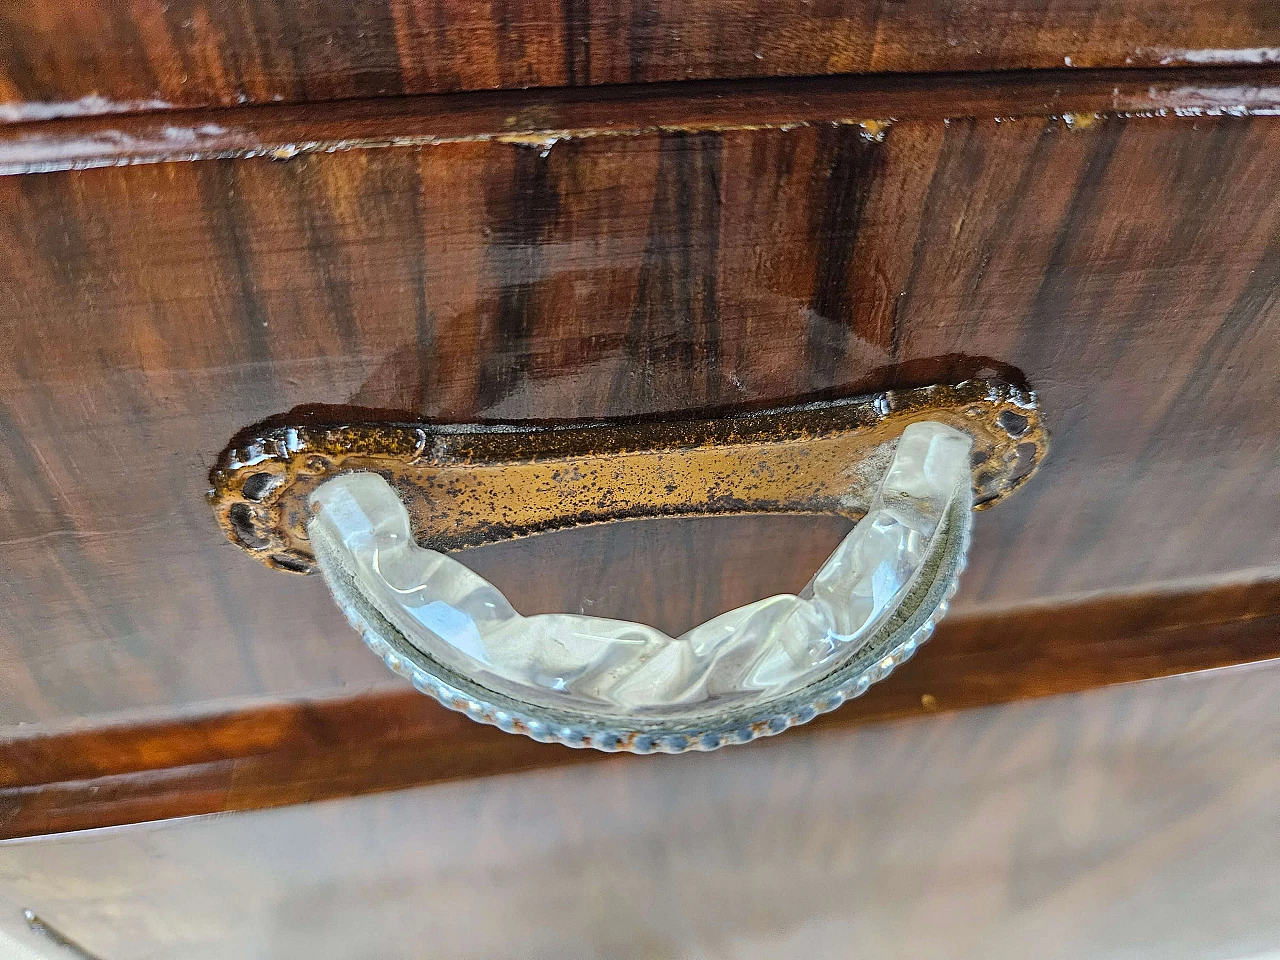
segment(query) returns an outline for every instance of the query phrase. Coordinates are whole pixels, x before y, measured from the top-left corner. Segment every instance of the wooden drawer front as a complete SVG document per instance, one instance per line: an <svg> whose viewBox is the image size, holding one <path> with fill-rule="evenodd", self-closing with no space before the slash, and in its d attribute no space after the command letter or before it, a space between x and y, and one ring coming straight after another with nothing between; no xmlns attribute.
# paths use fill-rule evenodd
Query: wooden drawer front
<svg viewBox="0 0 1280 960"><path fill-rule="evenodd" d="M988 0L909 0L888 4L859 0L807 3L760 0L377 0L319 3L309 0L208 0L174 3L157 0L52 0L40 3L11 3L0 14L0 120L175 107L313 101L449 91L873 72L1001 70L1043 68L1257 65L1280 60L1280 15L1271 0Z"/></svg>
<svg viewBox="0 0 1280 960"><path fill-rule="evenodd" d="M9 274L0 293L0 517L8 542L0 560L1 720L7 724L363 689L390 680L340 620L319 581L268 572L225 541L203 500L212 459L237 429L302 404L328 404L450 419L599 417L756 404L960 379L985 371L1025 378L1042 393L1054 447L1032 486L978 520L973 557L954 610L957 618L1082 594L1275 575L1280 567L1280 466L1274 454L1280 385L1280 121L1261 117L1042 116L1026 110L1020 117L903 117L890 125L829 121L510 142L489 139L262 159L177 162L0 178ZM680 629L750 599L800 587L845 528L835 519L773 518L624 523L478 549L468 559L525 610L582 610Z"/></svg>
<svg viewBox="0 0 1280 960"><path fill-rule="evenodd" d="M1275 829L1275 796L1280 787L1280 718L1274 706L1280 666L1227 671L963 714L946 723L924 721L776 741L704 757L618 759L589 768L497 778L249 814L141 825L0 845L0 948L9 934L52 958L62 953L25 929L23 908L97 957L272 960L417 960L425 955L458 958L780 957L847 958L854 940L870 955L971 960L1119 956L1140 960L1257 956L1280 937L1280 837Z"/></svg>

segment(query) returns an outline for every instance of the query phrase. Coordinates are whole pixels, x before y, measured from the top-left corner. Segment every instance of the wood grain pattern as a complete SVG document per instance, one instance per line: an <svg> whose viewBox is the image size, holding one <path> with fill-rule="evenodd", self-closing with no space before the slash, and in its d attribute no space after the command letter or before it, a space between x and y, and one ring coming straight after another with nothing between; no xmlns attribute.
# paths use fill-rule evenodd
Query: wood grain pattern
<svg viewBox="0 0 1280 960"><path fill-rule="evenodd" d="M217 714L45 736L12 737L0 745L0 839L166 818L276 806L573 763L605 760L607 755L539 743L483 727L404 687L353 699L297 702ZM1103 598L1084 603L944 621L923 652L866 695L786 736L788 742L818 730L1063 693L1280 657L1280 581L1190 594Z"/></svg>
<svg viewBox="0 0 1280 960"><path fill-rule="evenodd" d="M340 5L304 0L56 0L44 3L13 3L0 10L0 119L16 120L123 110L325 100L469 90L875 72L956 71L1078 67L1134 67L1261 64L1280 59L1280 15L1268 0L986 0L978 10L964 0L912 0L891 4L854 0L794 4L773 0L490 0L354 0Z"/></svg>
<svg viewBox="0 0 1280 960"><path fill-rule="evenodd" d="M44 730L364 692L394 684L343 625L321 586L263 570L223 540L203 499L212 458L237 429L300 405L326 404L453 420L592 417L759 405L994 374L1029 380L1042 394L1055 449L1031 487L978 520L974 553L955 611L971 615L1110 590L1250 581L1280 572L1280 483L1272 412L1280 405L1280 122L1266 116L1037 115L1013 93L991 116L910 118L911 95L882 138L837 109L795 127L663 130L531 144L472 140L267 159L212 160L0 178L0 245L10 257L0 284L0 516L6 548L0 558L0 724L41 723ZM468 559L526 611L567 610L638 619L675 632L738 604L801 586L846 528L835 520L772 519L632 522L473 551Z"/></svg>
<svg viewBox="0 0 1280 960"><path fill-rule="evenodd" d="M480 958L847 958L854 943L861 955L929 960L1078 960L1083 957L1180 960L1266 956L1280 936L1280 838L1275 815L1280 782L1280 716L1274 708L1280 664L1171 679L994 709L762 743L718 754L614 759L591 765L257 813L89 832L0 845L0 929L25 938L23 907L102 958L292 960Z"/></svg>

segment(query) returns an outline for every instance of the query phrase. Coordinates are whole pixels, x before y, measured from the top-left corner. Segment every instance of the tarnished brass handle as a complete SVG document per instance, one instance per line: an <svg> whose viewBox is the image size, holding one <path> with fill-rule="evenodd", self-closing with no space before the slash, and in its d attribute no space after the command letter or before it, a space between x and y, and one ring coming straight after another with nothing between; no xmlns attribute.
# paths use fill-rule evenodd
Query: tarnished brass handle
<svg viewBox="0 0 1280 960"><path fill-rule="evenodd" d="M944 612L964 563L975 496L989 503L1024 480L1045 446L1032 396L1002 384L975 382L717 421L584 426L518 433L496 428L444 429L415 425L327 429L325 454L298 431L235 453L228 466L243 499L219 502L216 473L214 499L240 545L287 567L319 566L343 611L376 652L423 691L479 720L541 739L608 750L667 751L710 748L780 731L857 695L916 649ZM862 519L800 594L771 597L726 613L675 638L645 625L570 614L522 617L494 586L432 546L500 539L578 522L688 512L743 512L750 510L834 511ZM247 500L256 503L258 527L226 514Z"/></svg>
<svg viewBox="0 0 1280 960"><path fill-rule="evenodd" d="M856 520L864 514L893 442L910 423L929 419L961 429L973 439L973 490L977 508L987 507L1020 485L1043 457L1047 442L1032 393L992 379L970 381L707 419L556 424L312 423L272 427L223 451L213 472L210 499L220 524L233 542L272 567L291 572L313 572L314 555L306 530L309 494L327 479L350 470L378 473L390 482L408 510L414 535L424 546L446 551L585 524L644 517L748 513L834 513Z"/></svg>

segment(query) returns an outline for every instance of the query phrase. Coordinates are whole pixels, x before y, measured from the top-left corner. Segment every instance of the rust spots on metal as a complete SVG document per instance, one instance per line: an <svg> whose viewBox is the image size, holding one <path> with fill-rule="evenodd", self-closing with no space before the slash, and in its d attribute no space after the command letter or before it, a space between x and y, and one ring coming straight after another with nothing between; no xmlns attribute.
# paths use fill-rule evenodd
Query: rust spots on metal
<svg viewBox="0 0 1280 960"><path fill-rule="evenodd" d="M425 423L317 424L278 427L223 451L212 473L209 498L219 523L232 541L273 568L295 573L310 573L315 565L305 531L308 495L323 481L348 470L377 472L395 486L410 513L418 540L426 547L448 551L579 525L648 517L754 513L830 513L860 519L897 436L912 422L937 419L972 435L976 507L986 508L1025 482L1047 452L1047 437L1033 392L998 381L976 379L953 385L939 385L708 419L461 425Z"/></svg>

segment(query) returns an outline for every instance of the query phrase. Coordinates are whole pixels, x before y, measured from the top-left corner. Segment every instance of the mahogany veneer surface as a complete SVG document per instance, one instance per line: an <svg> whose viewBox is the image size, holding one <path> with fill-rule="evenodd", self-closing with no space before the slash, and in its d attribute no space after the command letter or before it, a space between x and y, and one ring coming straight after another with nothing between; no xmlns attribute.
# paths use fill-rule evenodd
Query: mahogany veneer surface
<svg viewBox="0 0 1280 960"><path fill-rule="evenodd" d="M106 722L139 722L301 697L351 696L396 684L341 621L319 581L266 571L222 538L203 499L212 460L236 430L299 405L335 405L351 413L451 419L600 417L746 407L994 373L1027 381L1041 393L1054 445L1041 471L1020 495L978 518L972 562L954 609L958 618L1115 590L1189 590L1274 577L1280 569L1280 476L1273 415L1280 401L1280 122L1270 116L1267 74L1248 89L1229 72L1194 87L1233 115L1185 107L1186 87L1110 82L1058 87L1048 110L1043 87L989 78L942 109L912 79L829 91L789 124L780 110L762 127L743 114L680 130L677 117L714 114L717 91L627 93L627 102L663 112L670 122L606 137L607 118L579 124L567 140L547 135L532 97L512 125L491 122L473 99L436 104L485 137L296 155L285 161L246 157L0 177L0 245L8 259L0 284L0 527L0 723L50 731ZM487 547L467 556L525 611L566 610L642 619L676 632L738 603L801 586L846 528L838 520L771 518L627 523ZM385 129L404 121L405 107L360 107ZM1126 109L1100 109L1106 83Z"/></svg>
<svg viewBox="0 0 1280 960"><path fill-rule="evenodd" d="M0 845L0 929L52 955L62 953L24 929L23 908L99 957L144 960L312 960L465 958L845 958L852 954L932 960L1077 960L1082 957L1123 957L1132 960L1219 960L1266 956L1280 936L1280 838L1275 817L1280 781L1280 716L1274 708L1279 665L1162 680L1091 693L860 729L781 738L707 756L619 758L587 767L519 775L243 815L182 820Z"/></svg>
<svg viewBox="0 0 1280 960"><path fill-rule="evenodd" d="M590 0L350 0L344 3L288 0L51 0L39 3L10 3L0 10L0 121L128 110L322 100L449 91L873 72L1005 70L1038 68L1257 65L1280 60L1280 11L1268 0L908 0L889 4L860 0Z"/></svg>
<svg viewBox="0 0 1280 960"><path fill-rule="evenodd" d="M181 816L275 806L606 758L604 754L539 743L478 725L405 687L351 698L293 701L223 712L103 726L49 735L32 734L9 739L0 753L0 837L14 837ZM1168 675L1280 658L1280 583L1273 581L1187 594L1108 598L944 621L923 652L862 697L790 734L786 742L809 731L935 713Z"/></svg>

